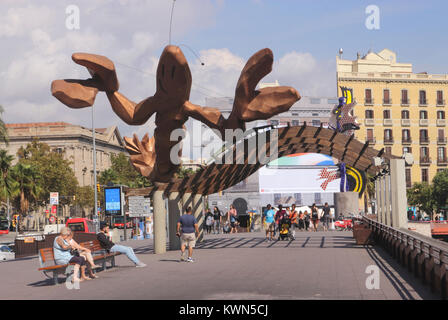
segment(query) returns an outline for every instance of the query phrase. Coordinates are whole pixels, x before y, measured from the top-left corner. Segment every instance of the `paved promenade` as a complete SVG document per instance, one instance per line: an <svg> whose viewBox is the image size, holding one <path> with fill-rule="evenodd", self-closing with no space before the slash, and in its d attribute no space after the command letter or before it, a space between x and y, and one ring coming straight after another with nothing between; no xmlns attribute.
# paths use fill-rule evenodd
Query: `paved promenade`
<svg viewBox="0 0 448 320"><path fill-rule="evenodd" d="M226 235L207 235L203 243L199 245L194 254L195 263L178 262L180 255L178 251L169 251L161 256L153 254L151 240L129 241L124 244L133 246L141 259L149 266L145 268L135 268L125 256L118 256L117 261L118 267L98 273L99 279L80 283L80 290L68 290L63 282L55 286L46 281L44 275L38 271L39 263L36 258L0 263L0 299L397 299L401 300L418 299L439 299L436 295L431 294L429 290L378 247L356 246L351 232L298 232L296 241L265 241L263 232ZM380 289L366 289L366 268L372 264L380 268Z"/></svg>

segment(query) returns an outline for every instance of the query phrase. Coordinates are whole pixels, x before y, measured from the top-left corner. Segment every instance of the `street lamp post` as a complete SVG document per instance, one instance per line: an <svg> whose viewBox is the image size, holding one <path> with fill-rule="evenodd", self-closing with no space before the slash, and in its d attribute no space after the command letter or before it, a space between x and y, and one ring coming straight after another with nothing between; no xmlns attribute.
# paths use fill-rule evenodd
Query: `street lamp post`
<svg viewBox="0 0 448 320"><path fill-rule="evenodd" d="M92 105L92 130L93 150L93 166L94 186L94 214L93 214L96 232L97 234L99 231L98 215L97 200L97 191L96 184L97 186L96 165L96 149L95 136L94 115L94 108Z"/></svg>

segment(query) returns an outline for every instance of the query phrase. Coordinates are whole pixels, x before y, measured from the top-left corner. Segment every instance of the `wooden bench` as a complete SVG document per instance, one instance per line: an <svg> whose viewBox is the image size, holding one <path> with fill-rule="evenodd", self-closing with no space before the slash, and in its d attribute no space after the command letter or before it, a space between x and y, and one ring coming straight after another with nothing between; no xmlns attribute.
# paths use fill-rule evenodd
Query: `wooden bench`
<svg viewBox="0 0 448 320"><path fill-rule="evenodd" d="M53 248L44 248L39 250L39 257L40 267L38 270L43 272L45 276L53 280L54 284L58 284L58 275L63 274L67 277L69 277L73 271L73 266L76 264L72 263L61 265L56 265L54 258L54 253ZM110 261L111 267L115 267L115 256L122 254L118 252L112 253L113 252L107 253L101 246L98 240L89 241L80 243L80 247L81 246L90 250L92 254L95 264L101 260L102 270L106 270L106 261Z"/></svg>

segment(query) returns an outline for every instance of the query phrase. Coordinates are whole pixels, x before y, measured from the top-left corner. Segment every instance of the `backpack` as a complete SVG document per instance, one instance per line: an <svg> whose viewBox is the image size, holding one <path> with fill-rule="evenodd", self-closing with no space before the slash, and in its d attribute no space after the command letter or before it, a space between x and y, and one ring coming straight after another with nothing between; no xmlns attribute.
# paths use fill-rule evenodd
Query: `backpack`
<svg viewBox="0 0 448 320"><path fill-rule="evenodd" d="M213 217L209 215L206 219L206 224L207 226L211 226L213 223Z"/></svg>

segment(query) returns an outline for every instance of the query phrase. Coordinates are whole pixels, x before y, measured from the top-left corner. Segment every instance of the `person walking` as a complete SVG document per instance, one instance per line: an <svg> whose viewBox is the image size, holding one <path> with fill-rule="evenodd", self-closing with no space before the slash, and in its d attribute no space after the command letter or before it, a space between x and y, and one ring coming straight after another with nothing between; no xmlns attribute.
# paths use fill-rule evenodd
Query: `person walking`
<svg viewBox="0 0 448 320"><path fill-rule="evenodd" d="M221 219L221 213L218 207L216 206L214 207L213 216L214 221L213 230L214 234L218 234L220 233Z"/></svg>
<svg viewBox="0 0 448 320"><path fill-rule="evenodd" d="M311 218L313 226L314 232L318 232L317 231L319 220L319 216L318 209L315 204L314 202L311 208Z"/></svg>
<svg viewBox="0 0 448 320"><path fill-rule="evenodd" d="M266 240L272 241L273 240L274 228L274 219L275 213L270 204L268 204L266 209L262 217L263 227L266 233Z"/></svg>
<svg viewBox="0 0 448 320"><path fill-rule="evenodd" d="M311 231L310 226L310 212L309 214L307 210L306 209L304 213L305 229L307 231Z"/></svg>
<svg viewBox="0 0 448 320"><path fill-rule="evenodd" d="M205 219L206 233L209 234L211 233L214 222L214 218L212 213L211 213L210 209L207 209L206 216L205 214Z"/></svg>
<svg viewBox="0 0 448 320"><path fill-rule="evenodd" d="M328 231L329 230L330 216L330 208L327 202L324 205L322 218L324 231Z"/></svg>
<svg viewBox="0 0 448 320"><path fill-rule="evenodd" d="M192 214L192 210L190 206L186 210L186 214L182 215L179 219L177 226L177 231L176 235L181 238L181 256L180 261L194 262L192 257L193 251L194 246L195 248L196 239L199 235L198 223L195 218ZM188 247L188 257L186 260L184 255L187 245Z"/></svg>
<svg viewBox="0 0 448 320"><path fill-rule="evenodd" d="M301 211L299 211L298 218L298 225L299 231L301 231L305 229L305 216L303 212Z"/></svg>
<svg viewBox="0 0 448 320"><path fill-rule="evenodd" d="M97 239L99 242L102 248L109 252L119 252L125 254L128 258L130 260L134 263L136 267L146 267L146 264L142 263L137 257L131 247L120 245L118 245L112 242L109 231L109 226L104 222L100 222L100 231L97 235Z"/></svg>
<svg viewBox="0 0 448 320"><path fill-rule="evenodd" d="M296 205L294 204L292 204L291 209L288 210L288 214L289 218L291 221L291 230L292 238L295 239L295 235L296 229L298 226L298 215L296 209Z"/></svg>
<svg viewBox="0 0 448 320"><path fill-rule="evenodd" d="M285 216L286 215L286 211L284 210L282 205L281 204L278 206L278 210L275 215L275 221L276 229L279 234L279 239L280 241L280 236L281 222Z"/></svg>
<svg viewBox="0 0 448 320"><path fill-rule="evenodd" d="M230 221L231 229L230 233L237 233L237 224L238 226L237 217L237 212L233 205L230 205L230 209L228 213L228 221Z"/></svg>

